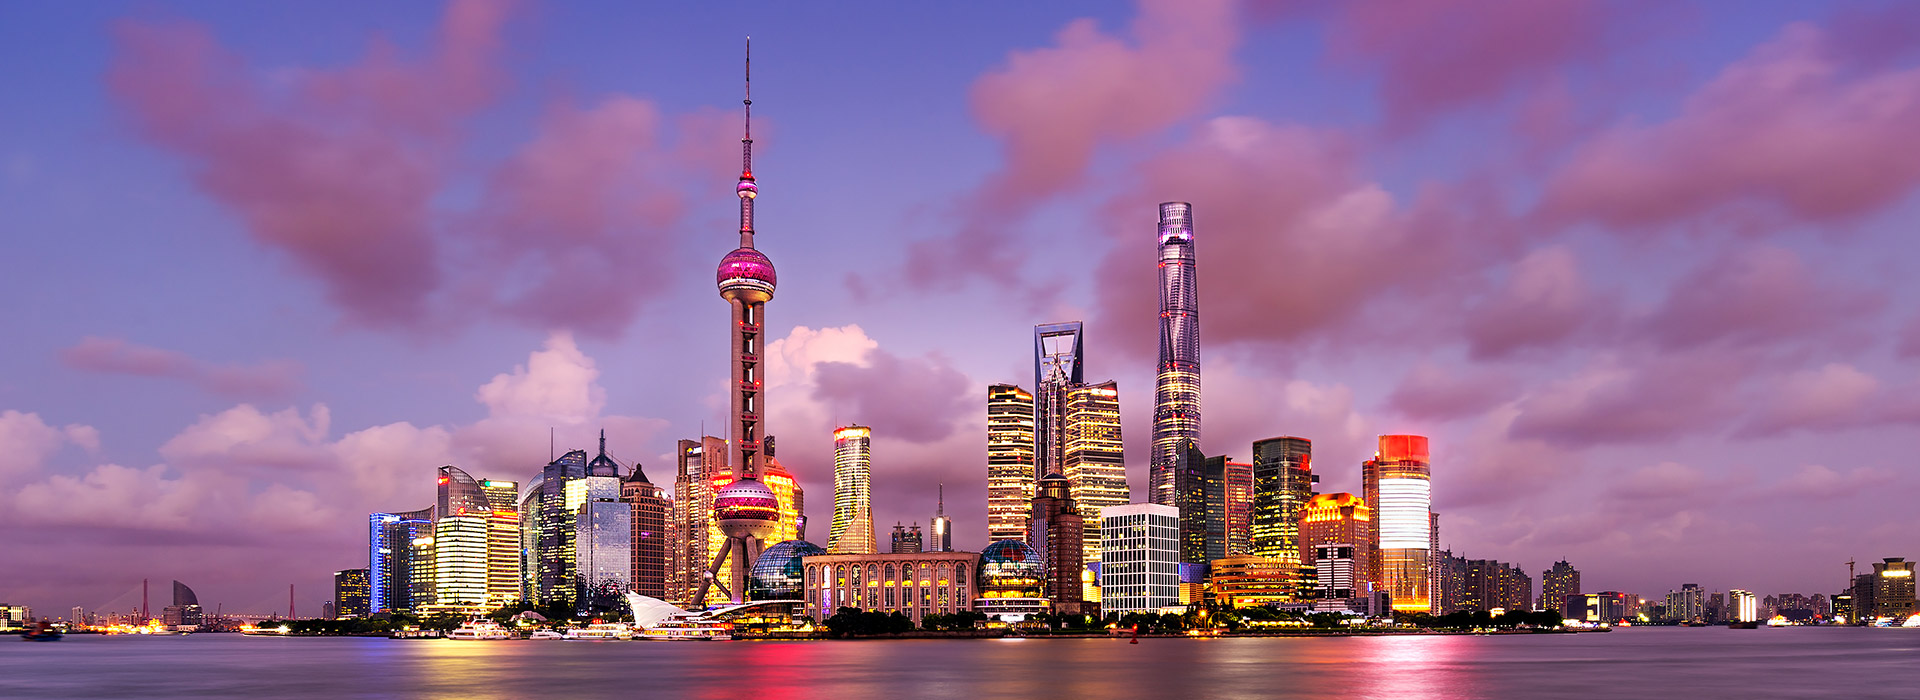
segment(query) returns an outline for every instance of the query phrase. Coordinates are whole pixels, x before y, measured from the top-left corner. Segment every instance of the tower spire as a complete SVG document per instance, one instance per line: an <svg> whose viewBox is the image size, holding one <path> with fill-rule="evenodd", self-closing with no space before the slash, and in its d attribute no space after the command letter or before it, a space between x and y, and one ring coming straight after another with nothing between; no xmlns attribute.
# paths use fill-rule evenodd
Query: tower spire
<svg viewBox="0 0 1920 700"><path fill-rule="evenodd" d="M938 484L938 496L936 516L944 516L944 486L943 482Z"/></svg>
<svg viewBox="0 0 1920 700"><path fill-rule="evenodd" d="M606 448L606 437L604 428L600 429L599 442L599 455L603 457L607 455Z"/></svg>
<svg viewBox="0 0 1920 700"><path fill-rule="evenodd" d="M751 168L751 97L750 82L751 78L750 37L748 37L746 47L743 133L742 144L742 172L735 190L741 201L740 220L740 248L753 248L754 229L753 225L754 207L754 200L757 195L757 187Z"/></svg>

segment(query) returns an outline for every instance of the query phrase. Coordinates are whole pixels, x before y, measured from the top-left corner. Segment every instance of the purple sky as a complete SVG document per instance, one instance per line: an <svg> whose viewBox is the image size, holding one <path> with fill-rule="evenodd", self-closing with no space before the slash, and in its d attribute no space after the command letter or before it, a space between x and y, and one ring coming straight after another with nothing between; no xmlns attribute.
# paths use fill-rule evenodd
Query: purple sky
<svg viewBox="0 0 1920 700"><path fill-rule="evenodd" d="M1582 569L1585 587L1657 594L1691 581L1713 589L1832 592L1848 559L1920 555L1910 517L1914 457L1896 447L1920 441L1920 290L1908 272L1920 163L1920 4L1893 2L1250 2L1107 3L641 4L116 2L0 4L0 64L10 67L0 132L0 601L52 610L132 607L140 578L183 580L229 611L282 611L288 582L317 610L333 570L365 565L365 513L427 505L438 464L523 482L546 460L550 425L566 450L607 429L615 455L670 483L673 440L720 429L727 311L710 272L733 243L741 36L755 36L760 246L779 266L768 427L810 495L811 539L824 543L831 510L830 428L873 425L877 524L928 519L943 480L961 549L984 545L984 391L989 382L1031 383L1031 325L1084 319L1090 380L1119 380L1134 493L1145 479L1155 341L1154 224L1158 201L1194 202L1202 311L1205 451L1247 458L1252 440L1285 433L1313 438L1322 491L1354 491L1377 433L1430 434L1442 543L1467 556L1513 561L1536 573L1563 556Z"/></svg>

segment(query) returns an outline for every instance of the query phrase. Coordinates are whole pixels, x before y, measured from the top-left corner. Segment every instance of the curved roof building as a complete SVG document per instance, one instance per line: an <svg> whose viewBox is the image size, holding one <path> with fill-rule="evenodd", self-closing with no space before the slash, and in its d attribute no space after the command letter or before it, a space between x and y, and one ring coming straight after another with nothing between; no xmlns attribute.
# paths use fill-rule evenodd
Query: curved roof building
<svg viewBox="0 0 1920 700"><path fill-rule="evenodd" d="M753 600L800 600L804 593L804 557L826 554L827 550L815 544L802 540L789 540L772 546L762 552L750 569L748 584L748 599Z"/></svg>

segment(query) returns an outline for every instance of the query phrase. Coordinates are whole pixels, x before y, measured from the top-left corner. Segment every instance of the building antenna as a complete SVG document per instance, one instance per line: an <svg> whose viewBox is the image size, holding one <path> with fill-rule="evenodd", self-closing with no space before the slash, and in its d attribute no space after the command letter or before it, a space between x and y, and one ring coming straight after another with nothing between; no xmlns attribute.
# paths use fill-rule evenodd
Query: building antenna
<svg viewBox="0 0 1920 700"><path fill-rule="evenodd" d="M554 428L550 425L550 463L556 460L557 456L555 452L555 447Z"/></svg>

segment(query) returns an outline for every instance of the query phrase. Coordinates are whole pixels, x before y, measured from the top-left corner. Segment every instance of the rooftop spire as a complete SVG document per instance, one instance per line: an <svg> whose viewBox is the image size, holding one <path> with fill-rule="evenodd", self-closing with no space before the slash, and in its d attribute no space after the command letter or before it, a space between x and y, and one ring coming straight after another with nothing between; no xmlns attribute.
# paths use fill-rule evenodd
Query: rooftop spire
<svg viewBox="0 0 1920 700"><path fill-rule="evenodd" d="M603 457L607 455L606 448L606 438L604 428L600 430L599 441L599 455Z"/></svg>
<svg viewBox="0 0 1920 700"><path fill-rule="evenodd" d="M938 494L937 516L944 516L944 484L939 482L937 494Z"/></svg>

